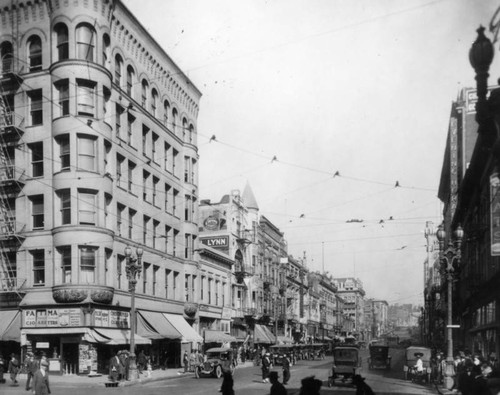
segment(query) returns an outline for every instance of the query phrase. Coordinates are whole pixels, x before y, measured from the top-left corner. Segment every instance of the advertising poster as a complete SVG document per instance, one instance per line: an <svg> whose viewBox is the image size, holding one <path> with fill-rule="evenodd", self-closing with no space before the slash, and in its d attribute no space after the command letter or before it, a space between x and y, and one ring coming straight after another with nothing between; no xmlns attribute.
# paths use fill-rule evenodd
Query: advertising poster
<svg viewBox="0 0 500 395"><path fill-rule="evenodd" d="M47 326L50 327L58 327L59 325L59 315L57 309L47 309Z"/></svg>
<svg viewBox="0 0 500 395"><path fill-rule="evenodd" d="M36 315L37 313L36 322L36 326L38 327L42 327L47 326L47 315L46 310L37 310Z"/></svg>

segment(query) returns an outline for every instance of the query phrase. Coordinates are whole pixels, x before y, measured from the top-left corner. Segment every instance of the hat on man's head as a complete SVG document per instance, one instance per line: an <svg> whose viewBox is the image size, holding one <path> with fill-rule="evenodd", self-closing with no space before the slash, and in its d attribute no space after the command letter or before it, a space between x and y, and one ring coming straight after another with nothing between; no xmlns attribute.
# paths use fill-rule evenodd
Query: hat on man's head
<svg viewBox="0 0 500 395"><path fill-rule="evenodd" d="M273 380L278 380L278 378L279 376L277 371L271 371L269 374L269 378Z"/></svg>
<svg viewBox="0 0 500 395"><path fill-rule="evenodd" d="M48 367L49 365L48 361L44 360L43 359L40 363L41 366Z"/></svg>

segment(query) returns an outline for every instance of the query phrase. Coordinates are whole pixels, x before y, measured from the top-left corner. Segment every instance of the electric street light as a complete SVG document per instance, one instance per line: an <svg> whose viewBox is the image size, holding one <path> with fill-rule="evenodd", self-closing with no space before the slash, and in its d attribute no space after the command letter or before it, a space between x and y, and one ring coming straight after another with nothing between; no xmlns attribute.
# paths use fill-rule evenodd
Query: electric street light
<svg viewBox="0 0 500 395"><path fill-rule="evenodd" d="M453 278L456 268L460 265L461 255L461 244L464 236L464 232L460 225L458 227L453 233L454 245L450 239L447 250L444 250L444 244L446 237L446 233L442 225L440 225L436 233L437 238L439 242L439 246L440 260L443 270L446 274L447 286L447 353L445 375L445 385L448 390L452 390L454 382L453 379L454 372L453 349L452 328L453 330L452 315L452 296Z"/></svg>
<svg viewBox="0 0 500 395"><path fill-rule="evenodd" d="M136 361L135 348L136 316L135 305L135 295L136 285L142 268L141 263L143 252L143 248L137 248L136 253L136 257L132 257L132 250L129 245L125 248L126 264L126 274L129 281L129 288L131 295L130 329L130 345L129 368L129 379L138 379L138 373Z"/></svg>

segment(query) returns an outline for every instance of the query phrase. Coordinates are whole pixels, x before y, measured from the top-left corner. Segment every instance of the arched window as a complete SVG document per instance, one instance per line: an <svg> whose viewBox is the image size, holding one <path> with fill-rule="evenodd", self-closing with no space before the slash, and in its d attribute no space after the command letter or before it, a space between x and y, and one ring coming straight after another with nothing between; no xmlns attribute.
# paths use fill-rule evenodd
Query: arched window
<svg viewBox="0 0 500 395"><path fill-rule="evenodd" d="M103 37L102 56L102 63L104 67L108 67L109 62L110 40L108 34L104 34Z"/></svg>
<svg viewBox="0 0 500 395"><path fill-rule="evenodd" d="M13 60L13 47L11 42L5 41L0 45L1 63L2 72L10 72L14 70L12 70Z"/></svg>
<svg viewBox="0 0 500 395"><path fill-rule="evenodd" d="M176 109L174 108L173 107L172 114L172 132L173 132L175 136L177 133L176 129L177 115L178 114Z"/></svg>
<svg viewBox="0 0 500 395"><path fill-rule="evenodd" d="M126 85L127 94L132 97L133 97L133 92L134 74L134 70L130 64L127 68L127 87Z"/></svg>
<svg viewBox="0 0 500 395"><path fill-rule="evenodd" d="M189 127L189 142L192 143L193 143L194 127L192 124Z"/></svg>
<svg viewBox="0 0 500 395"><path fill-rule="evenodd" d="M76 32L76 41L77 49L76 51L78 59L83 59L89 61L94 61L95 57L95 32L93 27L87 24L82 24L77 27Z"/></svg>
<svg viewBox="0 0 500 395"><path fill-rule="evenodd" d="M186 118L183 118L182 123L182 137L183 141L186 141L186 135L188 127Z"/></svg>
<svg viewBox="0 0 500 395"><path fill-rule="evenodd" d="M58 23L55 27L54 30L56 34L56 41L58 58L56 59L59 61L64 60L69 58L69 48L68 33L68 29L66 25L62 23Z"/></svg>
<svg viewBox="0 0 500 395"><path fill-rule="evenodd" d="M152 89L151 96L151 113L155 118L156 116L157 104L158 94L156 90L157 89Z"/></svg>
<svg viewBox="0 0 500 395"><path fill-rule="evenodd" d="M164 104L164 124L168 129L168 121L170 109L170 105L167 99L166 101L165 99Z"/></svg>
<svg viewBox="0 0 500 395"><path fill-rule="evenodd" d="M28 49L29 67L30 71L37 71L42 69L42 45L41 40L39 36L33 35L28 40Z"/></svg>
<svg viewBox="0 0 500 395"><path fill-rule="evenodd" d="M146 109L147 102L147 98L148 84L146 80L143 80L142 83L141 99L141 103L143 108Z"/></svg>
<svg viewBox="0 0 500 395"><path fill-rule="evenodd" d="M119 87L121 84L121 78L122 74L123 60L122 58L118 53L115 57L115 71L114 69L115 77L115 82Z"/></svg>

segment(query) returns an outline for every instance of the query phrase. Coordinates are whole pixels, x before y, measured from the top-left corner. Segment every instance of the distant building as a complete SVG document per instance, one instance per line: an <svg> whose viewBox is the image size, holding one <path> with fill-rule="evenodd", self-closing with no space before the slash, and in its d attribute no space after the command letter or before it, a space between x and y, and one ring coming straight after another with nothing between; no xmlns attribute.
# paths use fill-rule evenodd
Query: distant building
<svg viewBox="0 0 500 395"><path fill-rule="evenodd" d="M365 309L364 304L365 291L364 291L362 282L356 278L349 277L347 278L334 278L332 282L336 285L338 294L344 301L344 311L346 315L352 319L354 323L353 330L353 334L357 335L359 339L365 341L368 335L367 331L365 329L365 320L364 313Z"/></svg>

